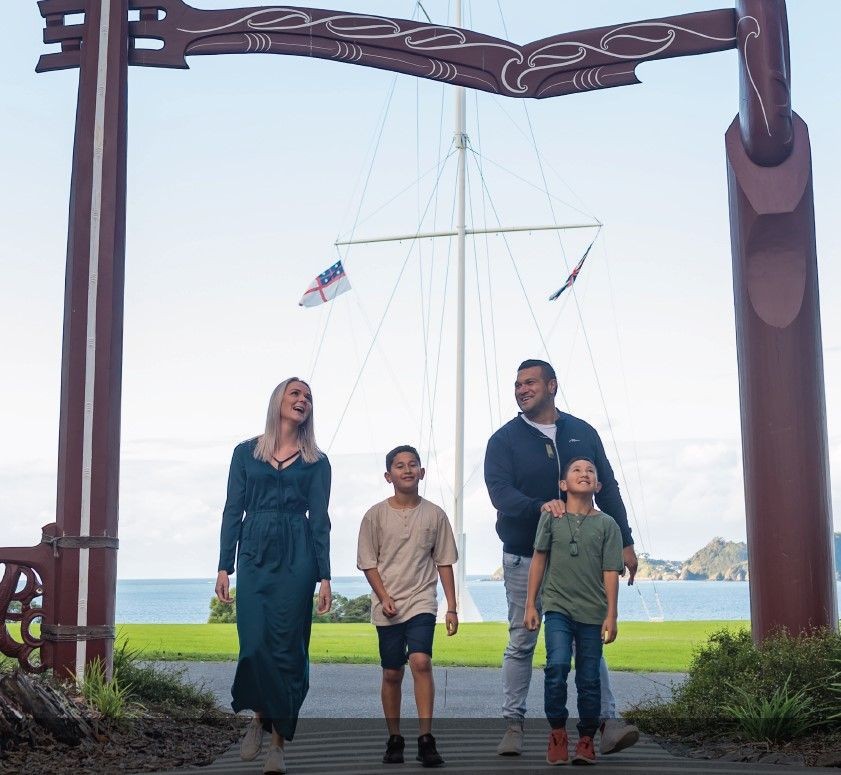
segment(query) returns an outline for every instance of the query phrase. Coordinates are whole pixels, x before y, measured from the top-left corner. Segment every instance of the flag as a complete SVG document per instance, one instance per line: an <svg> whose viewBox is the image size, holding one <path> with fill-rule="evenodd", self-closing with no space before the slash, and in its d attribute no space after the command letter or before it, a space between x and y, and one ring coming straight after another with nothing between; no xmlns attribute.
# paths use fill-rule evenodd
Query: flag
<svg viewBox="0 0 841 775"><path fill-rule="evenodd" d="M315 306L331 300L351 288L349 281L342 264L341 259L316 277L305 292L300 301L298 306L310 307Z"/></svg>
<svg viewBox="0 0 841 775"><path fill-rule="evenodd" d="M562 287L559 289L549 297L549 301L552 301L558 298L565 290L573 285L594 243L593 241L588 247L580 260L569 275Z"/></svg>

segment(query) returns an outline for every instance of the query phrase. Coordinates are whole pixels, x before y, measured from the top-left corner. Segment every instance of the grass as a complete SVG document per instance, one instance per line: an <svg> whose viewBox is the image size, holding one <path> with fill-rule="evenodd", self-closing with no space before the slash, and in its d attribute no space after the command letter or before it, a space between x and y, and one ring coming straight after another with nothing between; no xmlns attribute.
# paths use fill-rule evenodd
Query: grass
<svg viewBox="0 0 841 775"><path fill-rule="evenodd" d="M691 621L687 622L620 622L619 640L605 648L605 655L612 670L647 672L682 672L688 669L695 648L704 643L712 632L723 629L739 630L748 628L746 622ZM132 649L140 652L144 659L173 660L236 660L238 646L235 624L124 624L119 626L118 642L127 639ZM507 625L503 623L462 624L456 637L448 638L440 624L435 638L434 663L444 666L499 666L507 638ZM313 628L310 655L312 662L379 664L375 627L369 624L314 624ZM542 666L546 657L541 636L534 666Z"/></svg>

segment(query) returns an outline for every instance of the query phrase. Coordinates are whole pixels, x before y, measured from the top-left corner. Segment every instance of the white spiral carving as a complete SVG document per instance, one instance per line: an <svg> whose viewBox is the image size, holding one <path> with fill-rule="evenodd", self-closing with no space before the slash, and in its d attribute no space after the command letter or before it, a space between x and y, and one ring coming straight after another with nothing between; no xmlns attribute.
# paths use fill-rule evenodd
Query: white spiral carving
<svg viewBox="0 0 841 775"><path fill-rule="evenodd" d="M243 24L257 33L301 31L321 27L332 35L357 41L375 41L400 40L409 50L426 54L479 48L507 51L511 55L503 64L500 75L501 85L511 94L522 94L528 91L525 79L540 71L565 70L577 65L588 72L586 60L592 55L623 61L638 61L658 55L673 46L679 38L679 33L718 42L736 42L736 37L718 37L668 22L640 22L621 25L605 33L596 45L583 42L566 40L549 43L530 53L526 59L522 48L506 41L488 40L469 41L463 30L443 25L419 25L413 22L404 29L400 21L385 17L338 13L315 20L305 10L286 7L256 9L224 25L202 29L179 29L180 32L195 34L223 33ZM428 77L450 81L458 76L467 77L452 64L429 58L430 70ZM340 45L334 58L358 61L363 57L363 49L357 44L337 41ZM600 88L599 72L579 76L575 88ZM249 50L269 50L252 48L258 42L249 40ZM372 58L388 58L378 54Z"/></svg>

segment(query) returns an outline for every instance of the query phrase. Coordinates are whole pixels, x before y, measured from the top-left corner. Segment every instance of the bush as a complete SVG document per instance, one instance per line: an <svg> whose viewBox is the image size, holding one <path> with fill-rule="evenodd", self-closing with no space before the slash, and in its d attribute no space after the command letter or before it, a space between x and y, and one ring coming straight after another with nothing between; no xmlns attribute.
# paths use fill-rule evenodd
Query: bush
<svg viewBox="0 0 841 775"><path fill-rule="evenodd" d="M789 690L790 674L782 685L778 687L769 698L759 696L739 686L732 686L735 696L734 701L723 707L724 712L732 716L742 737L752 741L784 742L798 738L822 723L821 716L812 709L808 686L796 691Z"/></svg>
<svg viewBox="0 0 841 775"><path fill-rule="evenodd" d="M213 693L202 685L185 679L183 669L168 668L162 669L150 664L141 662L141 652L129 648L125 640L114 653L114 672L126 685L126 699L138 704L159 706L165 709L172 715L183 717L200 716L214 709L216 705Z"/></svg>
<svg viewBox="0 0 841 775"><path fill-rule="evenodd" d="M313 597L313 608L312 621L320 623L340 623L369 622L371 613L371 599L369 594L350 599L341 595L334 595L331 611L323 616L316 613L317 597Z"/></svg>
<svg viewBox="0 0 841 775"><path fill-rule="evenodd" d="M370 622L371 604L370 595L363 595L352 599L338 594L333 596L333 604L330 612L321 616L316 613L317 596L313 596L312 623L339 623ZM233 604L223 604L215 597L211 598L208 623L236 623L236 589L232 588L230 594L234 600Z"/></svg>
<svg viewBox="0 0 841 775"><path fill-rule="evenodd" d="M626 715L646 731L667 736L694 737L721 737L725 736L778 741L791 739L819 725L841 730L841 714L839 708L840 689L832 685L839 680L838 666L841 662L841 636L836 632L822 631L807 635L791 636L784 632L770 636L759 647L755 646L749 632L722 630L711 635L708 642L697 651L691 663L686 681L675 688L671 703L645 703Z"/></svg>
<svg viewBox="0 0 841 775"><path fill-rule="evenodd" d="M215 595L210 602L210 614L208 619L208 623L236 623L236 588L230 588L230 595L233 599L233 603L229 604L222 603Z"/></svg>
<svg viewBox="0 0 841 775"><path fill-rule="evenodd" d="M128 699L132 686L126 682L115 666L111 680L106 680L105 664L98 658L88 664L80 685L80 689L85 699L107 719L118 721L124 718L127 714Z"/></svg>

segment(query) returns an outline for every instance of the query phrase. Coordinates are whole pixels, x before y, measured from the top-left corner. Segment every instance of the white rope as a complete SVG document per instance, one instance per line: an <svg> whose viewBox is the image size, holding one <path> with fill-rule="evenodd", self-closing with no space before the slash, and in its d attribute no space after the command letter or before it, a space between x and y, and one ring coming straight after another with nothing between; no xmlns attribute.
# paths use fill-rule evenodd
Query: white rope
<svg viewBox="0 0 841 775"><path fill-rule="evenodd" d="M372 341L367 351L337 424L327 449L328 454L332 447L353 398L361 380L365 368L372 352L377 342L378 337L391 306L404 273L418 240L413 240L402 263L395 282L387 301L385 308L374 332ZM432 200L431 194L422 217L425 217ZM440 173L434 187L437 188L440 178ZM423 223L419 223L418 228L418 234ZM444 165L442 165L441 171L443 174Z"/></svg>

